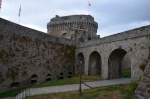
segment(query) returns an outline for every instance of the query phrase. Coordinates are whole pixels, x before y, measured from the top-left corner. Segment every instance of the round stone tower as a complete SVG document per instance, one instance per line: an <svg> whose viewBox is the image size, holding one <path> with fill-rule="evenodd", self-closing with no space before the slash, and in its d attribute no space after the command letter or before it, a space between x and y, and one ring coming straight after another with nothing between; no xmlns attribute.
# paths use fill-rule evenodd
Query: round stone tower
<svg viewBox="0 0 150 99"><path fill-rule="evenodd" d="M80 31L80 36L81 38L81 34L83 34L84 38L89 39L91 39L99 36L96 35L98 27L98 26L97 22L95 22L93 17L90 15L77 15L63 16L61 17L57 15L55 17L50 20L50 21L47 25L47 30L48 34L60 37L71 39L74 39L78 36L76 35L78 31ZM82 33L81 32L82 31Z"/></svg>

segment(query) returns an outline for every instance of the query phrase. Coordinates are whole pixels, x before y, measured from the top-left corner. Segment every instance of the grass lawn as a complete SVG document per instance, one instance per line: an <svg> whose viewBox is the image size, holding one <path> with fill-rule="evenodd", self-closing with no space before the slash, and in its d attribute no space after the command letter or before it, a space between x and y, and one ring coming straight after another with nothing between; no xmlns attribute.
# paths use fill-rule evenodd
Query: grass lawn
<svg viewBox="0 0 150 99"><path fill-rule="evenodd" d="M2 93L0 93L0 99L4 97L8 97L15 96L21 92L23 90L27 88L16 88L18 89L13 89L9 91Z"/></svg>
<svg viewBox="0 0 150 99"><path fill-rule="evenodd" d="M62 85L73 84L78 84L79 82L79 78L77 75L76 77L68 78L63 79L54 81L48 82L42 84L38 84L31 87L35 88L43 87L52 86ZM101 80L103 79L99 76L101 75L97 75L93 76L82 76L82 82L95 81Z"/></svg>
<svg viewBox="0 0 150 99"><path fill-rule="evenodd" d="M58 80L44 83L42 84L33 85L32 88L44 87L49 86L65 85L70 84L75 84L79 83L79 78L77 75L76 77L61 79L63 80ZM11 97L15 96L19 93L25 89L27 88L16 88L18 89L14 89L3 93L0 93L0 98L7 97ZM92 81L101 80L103 79L99 76L101 75L97 75L93 76L82 76L83 81L82 79L82 81L87 82L88 81Z"/></svg>
<svg viewBox="0 0 150 99"><path fill-rule="evenodd" d="M121 85L117 85L102 87L95 88L87 90L82 91L83 95L81 96L78 95L78 91L67 92L57 93L47 94L34 96L25 98L26 99L131 99L132 95L133 95L135 90L137 86L137 83L135 82L131 82L133 83Z"/></svg>
<svg viewBox="0 0 150 99"><path fill-rule="evenodd" d="M125 78L130 78L131 76L131 69L123 69L122 72L122 77Z"/></svg>

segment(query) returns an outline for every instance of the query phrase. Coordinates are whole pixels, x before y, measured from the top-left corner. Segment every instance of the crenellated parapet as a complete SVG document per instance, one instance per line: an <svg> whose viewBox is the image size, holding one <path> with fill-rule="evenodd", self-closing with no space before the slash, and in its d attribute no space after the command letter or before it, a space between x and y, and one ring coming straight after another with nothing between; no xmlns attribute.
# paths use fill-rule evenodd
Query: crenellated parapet
<svg viewBox="0 0 150 99"><path fill-rule="evenodd" d="M91 33L88 36L92 37L91 38L95 36L96 36L97 31L98 27L98 26L97 22L95 22L93 17L90 15L74 15L59 17L57 14L56 17L52 18L48 24L47 25L47 30L48 34L54 35L55 36L62 37L70 39L75 38L72 36L75 36L75 30L78 30L76 29L86 31L86 33Z"/></svg>

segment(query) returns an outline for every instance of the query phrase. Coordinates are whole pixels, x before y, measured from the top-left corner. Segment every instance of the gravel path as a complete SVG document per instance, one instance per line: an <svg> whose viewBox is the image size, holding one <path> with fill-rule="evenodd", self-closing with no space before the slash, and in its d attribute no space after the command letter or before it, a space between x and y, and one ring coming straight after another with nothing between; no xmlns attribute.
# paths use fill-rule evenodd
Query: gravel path
<svg viewBox="0 0 150 99"><path fill-rule="evenodd" d="M36 95L44 94L49 93L56 93L61 92L72 91L79 90L79 84L71 84L73 85L69 85L55 86L49 87L35 88L31 88L30 90L30 94L31 96ZM123 78L121 79L106 80L99 81L89 82L85 82L85 84L82 84L82 90L84 89L88 89L96 87L105 86L120 84L126 84L131 82L131 79L129 78Z"/></svg>

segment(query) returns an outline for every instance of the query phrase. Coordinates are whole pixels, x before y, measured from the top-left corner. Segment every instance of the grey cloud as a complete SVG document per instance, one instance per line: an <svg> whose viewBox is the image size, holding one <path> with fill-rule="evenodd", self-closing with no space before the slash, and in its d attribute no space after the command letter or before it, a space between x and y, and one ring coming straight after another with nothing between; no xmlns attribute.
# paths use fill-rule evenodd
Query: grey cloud
<svg viewBox="0 0 150 99"><path fill-rule="evenodd" d="M91 14L95 19L98 22L99 26L98 33L99 33L103 36L109 35L114 33L117 32L123 31L137 27L144 25L150 24L150 15L149 11L150 7L150 0L89 0L92 6L90 7L89 8L89 14ZM22 6L21 17L21 23L22 25L27 24L34 25L42 28L46 30L46 26L49 21L53 16L54 18L57 13L61 16L74 14L88 14L88 5L88 1L86 0L35 0L19 0L14 1L10 0L6 0L2 2L5 3L5 8L2 8L2 16L8 16L10 21L18 22L18 14L20 2Z"/></svg>

